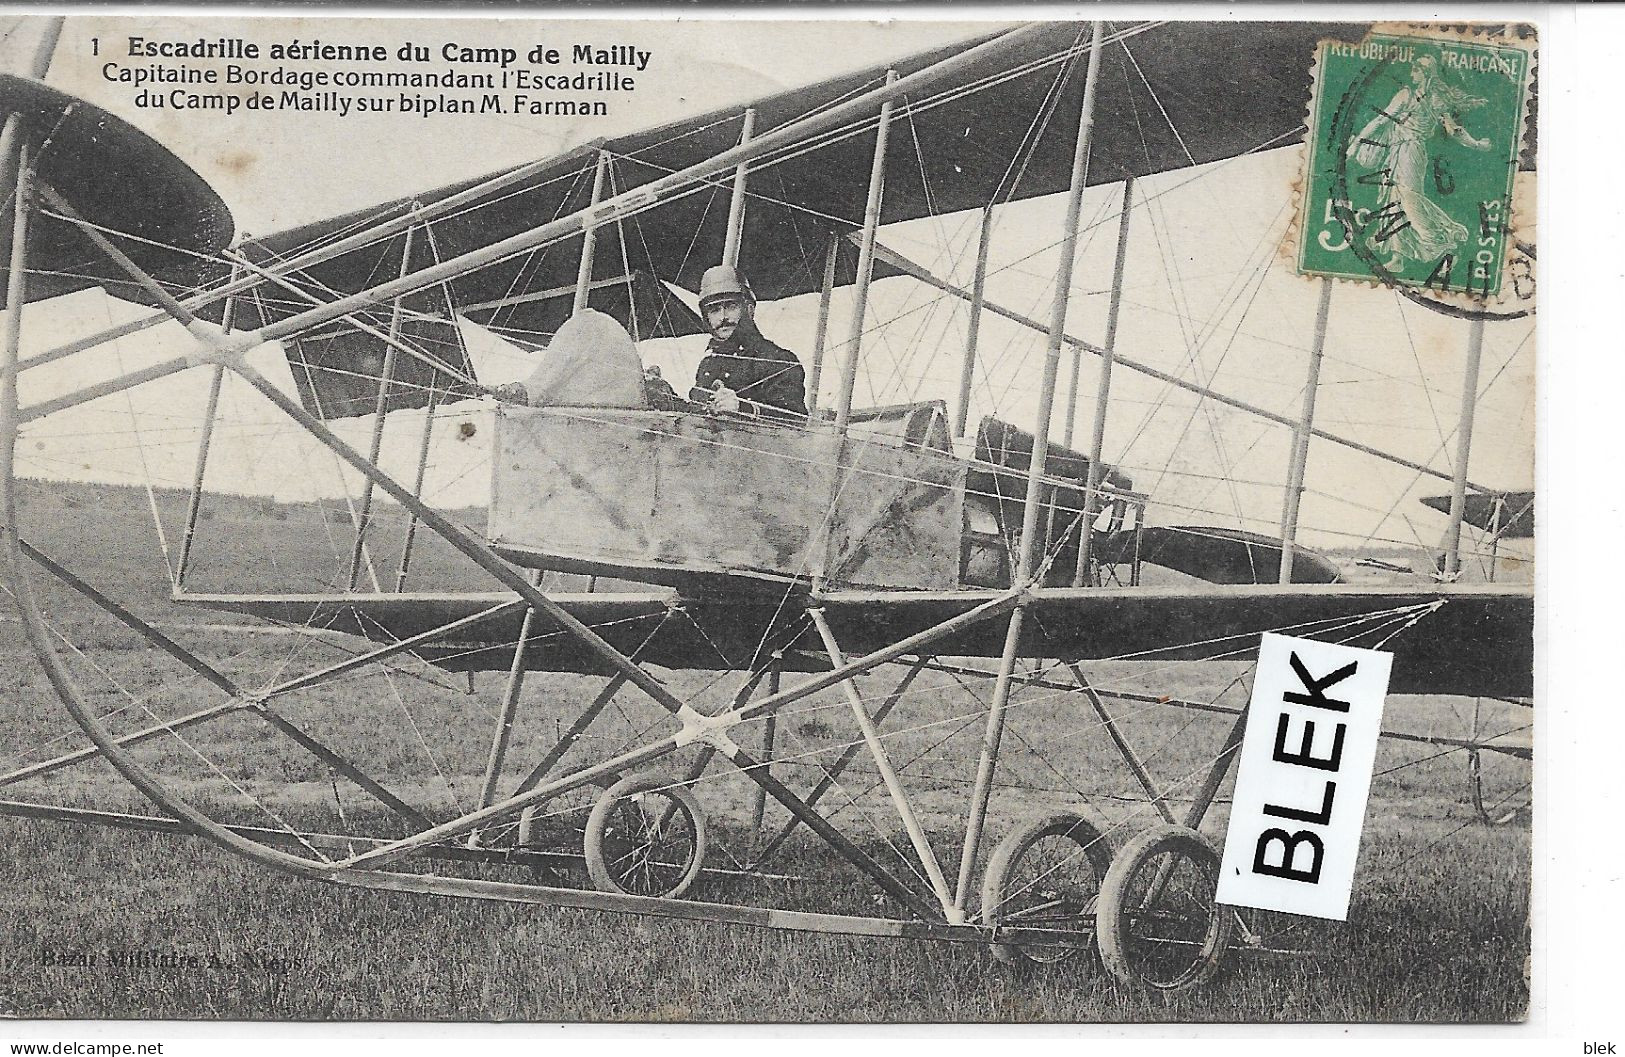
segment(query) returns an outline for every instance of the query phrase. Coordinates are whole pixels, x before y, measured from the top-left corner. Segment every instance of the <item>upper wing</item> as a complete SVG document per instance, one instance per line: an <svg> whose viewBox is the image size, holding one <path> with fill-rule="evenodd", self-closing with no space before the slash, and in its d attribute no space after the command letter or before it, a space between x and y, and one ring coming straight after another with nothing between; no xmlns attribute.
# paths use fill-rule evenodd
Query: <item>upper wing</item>
<svg viewBox="0 0 1625 1057"><path fill-rule="evenodd" d="M1357 41L1369 27L1357 23L1143 24L1116 24L1103 58L1089 176L1093 184L1202 164L1301 140L1314 46L1323 37ZM1020 54L970 64L926 95L899 101L889 151L883 225L1056 193L1067 187L1082 95L1088 23L1055 23L1029 39ZM758 136L882 83L889 68L905 76L982 42L986 36L621 137L592 143L565 154L252 240L243 251L258 262L275 263L387 220L423 215L409 263L456 256L588 207L599 151L612 158L610 189L621 193L716 156L738 143L745 106L753 107ZM874 137L871 118L754 162L740 259L760 299L773 300L820 289L828 241L862 223ZM711 192L680 197L627 221L598 228L592 306L613 314L639 338L699 333L700 321L661 288L640 299L629 276L639 272L693 291L703 270L721 259L727 223L726 180L717 180ZM568 312L580 254L571 241L492 264L408 300L407 309L428 318L460 313L502 333L542 343ZM398 233L300 271L311 291L352 294L396 275L407 235ZM339 372L383 358L378 339L336 324L326 335L345 335L318 358L345 361ZM848 246L836 262L836 284L854 282L856 262ZM307 307L280 294L262 309L277 317ZM877 260L876 276L902 274Z"/></svg>

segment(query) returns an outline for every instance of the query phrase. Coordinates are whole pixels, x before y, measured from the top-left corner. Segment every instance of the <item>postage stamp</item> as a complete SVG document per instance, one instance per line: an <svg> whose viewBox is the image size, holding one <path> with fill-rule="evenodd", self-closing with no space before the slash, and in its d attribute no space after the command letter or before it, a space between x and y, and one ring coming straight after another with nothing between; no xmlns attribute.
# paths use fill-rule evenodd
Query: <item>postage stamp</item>
<svg viewBox="0 0 1625 1057"><path fill-rule="evenodd" d="M1409 32L1371 35L1361 42L1321 41L1310 114L1297 267L1300 274L1371 281L1485 301L1498 297L1509 281L1513 202L1531 80L1532 42L1509 36Z"/></svg>

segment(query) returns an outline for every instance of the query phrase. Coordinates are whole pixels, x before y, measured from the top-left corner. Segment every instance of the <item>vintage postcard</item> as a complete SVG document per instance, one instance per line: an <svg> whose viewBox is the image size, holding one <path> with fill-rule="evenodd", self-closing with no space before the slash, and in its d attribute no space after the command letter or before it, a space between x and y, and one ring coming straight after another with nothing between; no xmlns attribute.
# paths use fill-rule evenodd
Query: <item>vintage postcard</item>
<svg viewBox="0 0 1625 1057"><path fill-rule="evenodd" d="M10 15L0 47L5 371L0 372L0 535L8 686L0 708L0 1012L36 1029L60 1020L367 1021L1520 1023L1529 1014L1535 685L1536 168L1542 30L1535 22L798 20L221 16Z"/></svg>

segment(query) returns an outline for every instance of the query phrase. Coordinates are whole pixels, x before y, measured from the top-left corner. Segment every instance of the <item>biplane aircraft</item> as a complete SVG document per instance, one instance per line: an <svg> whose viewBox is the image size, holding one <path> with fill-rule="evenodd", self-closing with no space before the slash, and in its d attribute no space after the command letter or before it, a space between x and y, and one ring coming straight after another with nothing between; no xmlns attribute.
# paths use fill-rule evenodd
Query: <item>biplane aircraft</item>
<svg viewBox="0 0 1625 1057"><path fill-rule="evenodd" d="M1173 991L1202 984L1231 951L1262 945L1238 911L1213 903L1218 859L1202 829L1231 769L1246 709L1211 697L1108 686L1113 664L1221 668L1236 688L1265 631L1392 650L1392 693L1520 701L1534 694L1531 575L1472 575L1463 522L1502 542L1532 535L1532 495L1469 479L1470 414L1444 469L1314 416L1313 374L1298 414L1262 407L1200 373L1160 369L1117 341L1132 220L1157 206L1135 184L1299 144L1317 42L1362 40L1365 24L1028 24L538 160L269 235L238 237L227 205L184 161L116 115L45 84L51 40L28 75L0 77L9 250L4 421L6 578L39 663L90 744L19 749L0 784L39 792L0 805L9 814L189 832L273 869L343 885L849 934L992 944L1001 957L1047 961L1095 948L1121 983ZM692 292L719 261L743 269L761 306L817 296L816 333L796 349L809 375L805 421L699 406L497 403L469 343L477 330L542 363L575 320L604 317L645 351L664 339L704 340ZM35 425L185 372L209 386L204 417L191 425L197 458L159 600L35 544L18 468ZM210 552L210 455L218 412L232 391L313 438L353 486L338 517L321 519L334 560L295 589L225 542ZM1163 507L1155 475L1120 460L1127 437L1108 428L1114 384L1132 375L1292 438L1275 532ZM1447 527L1420 574L1390 560L1324 552L1299 539L1310 442L1433 482ZM875 284L919 288L966 319L964 346L934 350L958 377L865 408L857 382L876 346ZM989 295L989 239L1002 212L1044 198L1066 202L1065 220L1041 239L1057 263L1047 321ZM1121 186L1103 226L1118 239L1104 335L1086 340L1067 328L1087 188ZM829 907L709 883L711 875L764 877L792 839L819 845L874 898ZM474 516L437 507L423 487L432 450L468 440L467 406L491 415L489 503ZM969 418L993 323L1040 337L1043 355L1022 372L1039 397L1029 416ZM30 381L100 347L159 326L176 335L171 358L29 400ZM34 305L97 286L143 313L49 348L25 347ZM1231 724L1176 778L1161 779L1132 717L1179 708ZM887 243L898 226L953 216L979 232L971 284ZM71 769L98 760L115 767L161 814L72 802ZM1070 795L1101 763L1068 738L1087 729L1105 740L1131 783L1094 806ZM142 676L103 669L75 643L97 621L138 642ZM1529 757L1527 740L1403 734L1442 750ZM1073 445L1080 363L1100 362L1091 430ZM423 430L404 468L380 456L386 420ZM1064 788L1024 796L1012 754L1038 759ZM939 735L966 747L958 773L921 775ZM423 750L423 782L403 784L399 746ZM332 780L333 803L299 799ZM428 722L428 697L455 702ZM896 810L880 823L858 802Z"/></svg>

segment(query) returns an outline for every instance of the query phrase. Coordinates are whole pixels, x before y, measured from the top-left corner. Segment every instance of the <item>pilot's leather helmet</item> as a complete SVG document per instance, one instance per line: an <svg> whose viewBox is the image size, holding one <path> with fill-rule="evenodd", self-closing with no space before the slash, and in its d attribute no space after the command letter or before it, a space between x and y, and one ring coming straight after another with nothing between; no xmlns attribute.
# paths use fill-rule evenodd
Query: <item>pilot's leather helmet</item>
<svg viewBox="0 0 1625 1057"><path fill-rule="evenodd" d="M717 265L706 270L701 279L698 303L702 310L710 300L723 296L736 295L754 303L754 295L748 284L736 268L728 265Z"/></svg>

